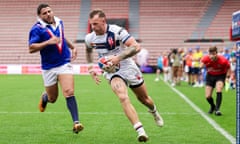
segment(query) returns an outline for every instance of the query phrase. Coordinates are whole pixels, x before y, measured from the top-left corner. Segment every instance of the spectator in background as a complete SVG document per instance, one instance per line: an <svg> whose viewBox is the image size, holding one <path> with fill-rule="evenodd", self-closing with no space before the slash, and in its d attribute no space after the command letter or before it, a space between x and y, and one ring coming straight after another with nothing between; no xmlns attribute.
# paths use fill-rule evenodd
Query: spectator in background
<svg viewBox="0 0 240 144"><path fill-rule="evenodd" d="M166 82L170 80L170 69L171 69L169 65L169 60L168 59L167 52L164 52L163 57L163 73L164 81Z"/></svg>
<svg viewBox="0 0 240 144"><path fill-rule="evenodd" d="M203 55L202 51L200 50L200 46L196 46L195 50L196 50L193 54L193 61L192 65L193 69L193 73L194 83L193 87L202 87L203 85L203 81L201 76L200 61Z"/></svg>
<svg viewBox="0 0 240 144"><path fill-rule="evenodd" d="M192 70L193 72L192 64L193 56L193 52L191 47L190 49L189 47L188 52L185 57L184 60L185 58L185 68L184 69L187 74L187 76L188 84L192 86L194 82L193 75Z"/></svg>
<svg viewBox="0 0 240 144"><path fill-rule="evenodd" d="M201 68L201 74L202 78L201 76L202 84L201 86L204 86L206 84L206 80L207 70L205 66ZM209 51L208 53L208 50L204 50L206 51L203 51L203 56L208 55Z"/></svg>
<svg viewBox="0 0 240 144"><path fill-rule="evenodd" d="M230 61L231 56L229 48L225 47L224 50L224 51L222 55L229 61Z"/></svg>
<svg viewBox="0 0 240 144"><path fill-rule="evenodd" d="M141 72L146 73L152 73L154 70L153 69L149 64L149 54L148 50L143 48L138 54L137 52L136 58L136 62L139 67L141 71Z"/></svg>
<svg viewBox="0 0 240 144"><path fill-rule="evenodd" d="M218 54L223 55L225 50L225 48L221 47L223 48L219 48L218 50Z"/></svg>
<svg viewBox="0 0 240 144"><path fill-rule="evenodd" d="M170 67L169 71L168 76L169 74L169 82L172 83L173 79L172 65L173 61L171 57L172 53L173 53L173 49L170 49L167 56L168 59L169 69Z"/></svg>
<svg viewBox="0 0 240 144"><path fill-rule="evenodd" d="M180 56L180 64L179 71L178 75L180 79L180 81L185 80L185 76L184 69L185 62L184 58L186 54L184 48L180 48L179 47L178 52Z"/></svg>
<svg viewBox="0 0 240 144"><path fill-rule="evenodd" d="M235 44L232 49L230 56L230 68L231 72L229 81L230 85L231 90L232 89L235 89L236 87L236 71L237 59L236 55L237 49L236 44Z"/></svg>
<svg viewBox="0 0 240 144"><path fill-rule="evenodd" d="M149 57L149 53L147 49L144 48L143 47L139 53L137 53L136 58L136 62L139 67L144 66L148 66L149 64L148 63Z"/></svg>
<svg viewBox="0 0 240 144"><path fill-rule="evenodd" d="M231 54L229 49L230 48L224 47L223 52L218 54L222 55L230 62L231 59ZM225 90L228 91L230 87L231 84L229 83L232 83L231 76L229 80L228 78L225 82ZM230 63L230 67L231 67L231 63Z"/></svg>
<svg viewBox="0 0 240 144"><path fill-rule="evenodd" d="M170 78L169 74L170 72L169 62L168 60L167 53L165 52L162 54L164 55L160 55L157 60L157 64L156 75L155 81L159 81L160 73L163 72L163 77L165 82L167 82Z"/></svg>
<svg viewBox="0 0 240 144"><path fill-rule="evenodd" d="M163 70L163 57L161 53L160 55L157 59L157 63L156 72L156 76L155 81L159 81L160 74Z"/></svg>
<svg viewBox="0 0 240 144"><path fill-rule="evenodd" d="M179 53L178 49L173 49L172 52L171 56L172 66L172 77L173 75L172 80L172 84L171 84L172 86L179 85L180 85L180 73L181 67L180 69L181 65L181 60L182 62L180 51Z"/></svg>

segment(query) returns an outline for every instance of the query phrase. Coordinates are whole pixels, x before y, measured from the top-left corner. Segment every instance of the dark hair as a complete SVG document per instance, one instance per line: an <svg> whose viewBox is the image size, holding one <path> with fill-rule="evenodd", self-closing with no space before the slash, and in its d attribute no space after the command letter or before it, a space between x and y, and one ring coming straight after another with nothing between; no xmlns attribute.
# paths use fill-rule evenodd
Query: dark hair
<svg viewBox="0 0 240 144"><path fill-rule="evenodd" d="M178 51L175 47L173 50L172 48L172 53L177 54Z"/></svg>
<svg viewBox="0 0 240 144"><path fill-rule="evenodd" d="M102 18L106 18L106 16L103 10L99 9L95 9L91 11L89 15L89 17L90 19L94 17L96 15L97 15Z"/></svg>
<svg viewBox="0 0 240 144"><path fill-rule="evenodd" d="M40 15L42 9L48 7L50 7L50 5L43 3L41 4L39 4L37 10L37 14Z"/></svg>
<svg viewBox="0 0 240 144"><path fill-rule="evenodd" d="M217 47L216 46L212 46L210 47L209 48L209 53L216 52L217 52Z"/></svg>

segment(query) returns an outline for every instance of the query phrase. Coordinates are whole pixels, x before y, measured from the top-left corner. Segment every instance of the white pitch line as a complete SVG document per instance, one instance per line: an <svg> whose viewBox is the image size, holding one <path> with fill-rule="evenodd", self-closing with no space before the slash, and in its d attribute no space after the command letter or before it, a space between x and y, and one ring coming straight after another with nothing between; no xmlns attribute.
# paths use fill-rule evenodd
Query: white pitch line
<svg viewBox="0 0 240 144"><path fill-rule="evenodd" d="M198 107L190 100L183 94L179 91L170 85L171 84L165 83L175 92L187 103L197 112L211 125L218 131L227 139L232 143L230 144L236 144L236 138L234 137L226 131L218 124L215 121L205 114L205 112L204 112Z"/></svg>
<svg viewBox="0 0 240 144"><path fill-rule="evenodd" d="M124 113L122 112L79 112L80 115L124 115ZM26 114L39 114L42 112L14 112L0 111L0 115L9 114L21 114L19 115ZM161 114L168 115L198 115L195 113L182 113L166 112L161 112ZM45 112L42 114L68 114L68 111L64 112ZM138 112L139 115L149 115L149 112Z"/></svg>
<svg viewBox="0 0 240 144"><path fill-rule="evenodd" d="M230 144L236 144L236 138L234 137L226 131L212 119L208 116L190 100L183 94L179 91L173 87L171 86L167 83L164 84L166 84L175 92L187 103L197 112L211 125L218 131L227 139L232 143ZM125 113L121 112L79 112L80 114L87 115L121 115ZM0 111L0 114L38 114L41 112L14 112ZM67 112L43 112L46 114L64 114ZM166 111L166 114L171 115L176 115L180 113L167 113ZM183 114L188 115L191 113L181 113L181 115ZM138 113L141 114L150 114L148 113ZM191 115L194 115L192 112ZM162 114L164 114L163 112Z"/></svg>

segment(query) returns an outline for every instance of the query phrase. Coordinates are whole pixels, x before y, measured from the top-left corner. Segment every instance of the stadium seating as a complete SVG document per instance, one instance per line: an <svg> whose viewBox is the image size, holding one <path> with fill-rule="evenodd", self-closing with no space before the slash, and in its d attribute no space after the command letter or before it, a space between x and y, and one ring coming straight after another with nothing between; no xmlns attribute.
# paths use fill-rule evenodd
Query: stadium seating
<svg viewBox="0 0 240 144"><path fill-rule="evenodd" d="M168 1L162 0L138 0L139 10L138 30L137 34L139 39L141 40L141 46L149 50L151 58L150 61L151 65L155 65L157 57L159 56L161 52L176 48L183 47L185 48L194 47L199 44L203 50L207 49L212 43L184 43L184 40L188 39L195 30L197 25L213 0L181 0L183 1L175 0ZM36 7L42 1L19 1L1 1L0 4L1 12L0 21L1 33L0 37L1 41L0 46L0 64L40 64L40 58L38 53L32 54L28 54L28 34L29 30L36 20ZM79 21L82 20L80 16L81 1L75 0L63 1L65 0L49 0L48 2L53 8L56 15L63 19L65 26L65 35L69 40L74 41L76 40L79 32L84 30L79 30ZM204 38L220 38L226 40L229 38L229 28L231 25L231 18L232 12L237 11L240 1L236 0L229 0L224 1L220 9L205 32ZM107 14L108 18L129 18L130 14L129 5L129 0L114 1L104 0L91 0L91 5L89 9L100 8L104 10ZM78 64L82 64L86 63L85 58L85 51L83 43L75 43L75 45L78 49L79 52L78 59L73 63ZM230 42L225 42L223 43L213 43L221 47L222 47L228 44ZM130 32L134 28L130 28Z"/></svg>
<svg viewBox="0 0 240 144"><path fill-rule="evenodd" d="M192 0L192 1L185 0L181 1L175 0L168 1L150 0L140 0L140 36L142 40L142 46L150 51L151 56L150 63L156 63L156 57L158 57L162 51L168 51L172 48L187 47L185 46L189 46L184 43L184 39L186 39L190 36L203 13L207 6L208 1L196 1Z"/></svg>
<svg viewBox="0 0 240 144"><path fill-rule="evenodd" d="M28 34L30 29L35 22L37 16L36 11L38 4L42 1L1 1L0 4L1 12L0 21L1 21L0 25L1 29L0 58L0 64L36 64L40 63L40 58L38 53L32 54L28 54ZM80 2L75 0L64 1L62 0L61 1L49 0L48 3L53 7L55 14L64 20L65 26L65 36L70 40L75 40L78 32L79 12Z"/></svg>
<svg viewBox="0 0 240 144"><path fill-rule="evenodd" d="M229 39L229 29L231 25L232 13L239 10L239 6L240 2L236 0L228 0L224 2L221 9L219 10L217 14L213 20L211 25L208 28L207 32L205 33L205 37L210 38L218 38Z"/></svg>
<svg viewBox="0 0 240 144"><path fill-rule="evenodd" d="M108 18L128 18L128 0L115 1L103 0L92 0L92 2L91 9L98 8L100 8L104 10L107 15Z"/></svg>

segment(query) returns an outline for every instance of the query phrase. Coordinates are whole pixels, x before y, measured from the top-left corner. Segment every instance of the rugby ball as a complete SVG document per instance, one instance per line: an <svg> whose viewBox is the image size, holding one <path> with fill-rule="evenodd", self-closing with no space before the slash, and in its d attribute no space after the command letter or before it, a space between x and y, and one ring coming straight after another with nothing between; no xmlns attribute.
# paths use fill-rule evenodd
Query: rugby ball
<svg viewBox="0 0 240 144"><path fill-rule="evenodd" d="M119 65L115 65L108 61L108 57L107 56L99 58L98 63L99 68L106 72L110 73L114 73L118 71L120 68L120 66Z"/></svg>

